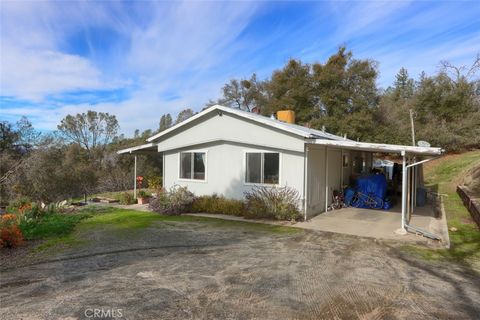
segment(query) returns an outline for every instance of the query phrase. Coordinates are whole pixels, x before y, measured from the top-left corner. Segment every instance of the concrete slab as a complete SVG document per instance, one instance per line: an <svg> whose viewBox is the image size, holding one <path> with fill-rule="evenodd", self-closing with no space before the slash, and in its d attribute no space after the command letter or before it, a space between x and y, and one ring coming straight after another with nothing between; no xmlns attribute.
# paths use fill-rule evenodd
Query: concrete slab
<svg viewBox="0 0 480 320"><path fill-rule="evenodd" d="M294 225L300 228L331 232L382 239L396 240L410 242L424 242L428 240L422 236L410 233L403 235L396 232L401 226L401 214L398 206L387 211L382 210L364 209L350 207L331 211L316 216L305 222L300 222ZM427 205L427 206L415 208L415 212L411 217L410 224L435 234L441 229L442 219L435 219L433 208Z"/></svg>

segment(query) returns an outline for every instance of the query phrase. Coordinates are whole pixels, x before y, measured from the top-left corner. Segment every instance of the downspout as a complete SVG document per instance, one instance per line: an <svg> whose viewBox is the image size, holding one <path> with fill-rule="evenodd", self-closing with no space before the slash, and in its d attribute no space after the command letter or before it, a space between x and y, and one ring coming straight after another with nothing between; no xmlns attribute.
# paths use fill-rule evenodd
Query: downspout
<svg viewBox="0 0 480 320"><path fill-rule="evenodd" d="M303 200L304 217L304 221L307 221L307 212L308 206L307 208L308 202L307 190L308 176L308 145L304 143L304 176L303 195L304 199Z"/></svg>

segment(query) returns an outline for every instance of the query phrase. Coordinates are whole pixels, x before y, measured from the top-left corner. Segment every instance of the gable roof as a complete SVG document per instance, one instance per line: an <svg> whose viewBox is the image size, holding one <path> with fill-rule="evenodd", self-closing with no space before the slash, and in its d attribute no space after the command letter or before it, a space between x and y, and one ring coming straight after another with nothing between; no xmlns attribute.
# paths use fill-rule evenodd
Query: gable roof
<svg viewBox="0 0 480 320"><path fill-rule="evenodd" d="M390 153L401 153L403 152L411 154L426 155L434 156L443 154L444 150L440 148L409 146L373 143L359 142L348 139L329 133L305 127L299 125L286 123L278 120L252 113L219 105L215 105L170 128L159 133L147 139L147 144L117 151L117 153L142 153L155 151L157 147L156 140L169 133L175 131L184 126L212 112L225 113L235 115L242 118L280 130L306 138L305 143L326 146L330 146L353 150Z"/></svg>
<svg viewBox="0 0 480 320"><path fill-rule="evenodd" d="M186 120L167 129L147 139L147 142L152 142L171 132L176 130L214 111L236 115L236 116L262 124L287 132L306 138L336 140L346 140L345 138L322 131L317 130L294 124L290 124L254 113L244 111L218 105L215 105L202 111Z"/></svg>

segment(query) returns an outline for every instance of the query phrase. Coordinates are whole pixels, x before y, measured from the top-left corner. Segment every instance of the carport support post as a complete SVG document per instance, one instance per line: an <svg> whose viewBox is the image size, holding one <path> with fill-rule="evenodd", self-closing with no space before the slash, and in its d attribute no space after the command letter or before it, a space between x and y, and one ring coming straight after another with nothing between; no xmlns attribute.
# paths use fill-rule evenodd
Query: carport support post
<svg viewBox="0 0 480 320"><path fill-rule="evenodd" d="M308 209L308 171L309 173L308 166L308 160L309 148L307 144L305 144L304 149L304 182L303 191L304 201L303 205L304 213L304 221L307 221Z"/></svg>
<svg viewBox="0 0 480 320"><path fill-rule="evenodd" d="M406 152L402 150L401 154L403 158L402 165L402 201L401 228L406 231L405 224L405 220L407 205L407 173L406 156Z"/></svg>
<svg viewBox="0 0 480 320"><path fill-rule="evenodd" d="M137 199L137 168L137 155L134 155L134 199Z"/></svg>
<svg viewBox="0 0 480 320"><path fill-rule="evenodd" d="M328 149L329 148L325 147L325 214L328 210L328 201L329 190L328 182L329 184L328 177Z"/></svg>

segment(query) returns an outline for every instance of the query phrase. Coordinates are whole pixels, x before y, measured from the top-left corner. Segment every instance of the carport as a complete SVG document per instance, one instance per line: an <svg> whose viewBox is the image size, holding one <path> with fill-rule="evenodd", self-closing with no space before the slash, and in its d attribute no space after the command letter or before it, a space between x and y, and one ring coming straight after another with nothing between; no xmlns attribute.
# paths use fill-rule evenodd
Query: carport
<svg viewBox="0 0 480 320"><path fill-rule="evenodd" d="M405 234L409 232L418 233L433 239L439 239L438 236L427 230L430 223L429 216L433 215L430 207L416 207L416 191L419 186L423 186L423 171L420 165L441 155L444 151L440 148L409 146L357 142L349 140L342 140L312 139L306 142L305 147L305 219L315 216L310 222L318 223L320 230L338 232L351 233L356 229L363 235L370 235L391 233L396 229L397 234ZM327 208L332 204L332 195L334 190L342 190L342 186L347 184L352 173L364 173L369 172L373 164L373 157L375 153L388 154L400 156L402 160L401 167L401 197L398 205L388 211L367 209L347 208L328 212ZM396 224L396 228L392 230L392 224ZM324 214L316 216L319 212Z"/></svg>
<svg viewBox="0 0 480 320"><path fill-rule="evenodd" d="M149 144L145 144L117 151L117 154L130 154L134 155L134 162L133 181L134 195L134 199L137 199L137 155L159 154L158 153L158 148L155 144L151 143L147 143ZM165 168L162 168L162 173L164 169Z"/></svg>

